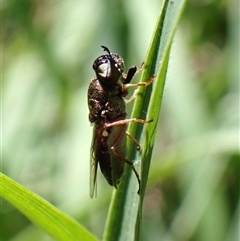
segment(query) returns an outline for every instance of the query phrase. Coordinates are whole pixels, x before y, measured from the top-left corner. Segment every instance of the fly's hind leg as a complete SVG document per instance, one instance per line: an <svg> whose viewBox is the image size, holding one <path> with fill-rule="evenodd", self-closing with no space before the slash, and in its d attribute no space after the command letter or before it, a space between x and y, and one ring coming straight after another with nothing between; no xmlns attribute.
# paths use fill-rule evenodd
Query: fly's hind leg
<svg viewBox="0 0 240 241"><path fill-rule="evenodd" d="M139 188L138 190L138 194L140 194L140 183L141 183L139 174L138 173L134 166L134 165L131 161L127 159L123 156L119 154L118 154L116 150L118 146L121 142L125 134L125 130L127 129L123 128L122 128L121 132L120 132L118 137L116 139L114 144L112 145L111 150L113 153L118 159L118 160L123 162L129 165L133 171L137 179ZM115 127L116 126L116 122L114 122L114 123L111 124L114 124L115 123Z"/></svg>
<svg viewBox="0 0 240 241"><path fill-rule="evenodd" d="M137 179L139 186L138 194L140 194L140 177L132 162L124 157L120 155L115 151L122 140L122 139L125 134L125 128L123 128L115 142L111 148L111 150L116 157L121 161L122 161L127 164L131 167ZM150 121L134 118L130 118L132 119L127 119L116 121L112 123L105 123L104 126L106 129L111 127L125 125L131 122L134 122L142 124L146 124L151 122L154 120L148 120ZM138 141L127 132L127 134L137 145L139 149L140 147L140 145Z"/></svg>
<svg viewBox="0 0 240 241"><path fill-rule="evenodd" d="M140 183L141 183L139 174L138 173L134 166L134 164L130 161L122 156L116 153L115 148L116 150L116 146L114 147L113 145L111 149L115 156L116 156L122 161L129 165L133 171L137 179L139 188L137 193L140 194Z"/></svg>
<svg viewBox="0 0 240 241"><path fill-rule="evenodd" d="M138 140L134 138L130 133L126 131L126 135L136 144L137 148L137 150L141 150L141 148L140 143L137 141Z"/></svg>

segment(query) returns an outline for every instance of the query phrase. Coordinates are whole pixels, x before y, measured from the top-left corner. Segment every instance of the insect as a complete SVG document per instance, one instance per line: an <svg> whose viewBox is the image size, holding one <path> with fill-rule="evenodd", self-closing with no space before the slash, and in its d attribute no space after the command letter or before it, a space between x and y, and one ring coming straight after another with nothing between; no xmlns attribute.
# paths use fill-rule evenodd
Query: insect
<svg viewBox="0 0 240 241"><path fill-rule="evenodd" d="M126 141L127 135L140 147L139 143L126 131L127 125L130 122L134 122L144 124L151 122L152 120L149 121L135 118L130 119L126 119L126 103L128 103L136 97L137 93L136 90L132 96L127 102L122 98L127 96L129 87L147 86L151 84L155 76L154 76L147 82L135 84L130 84L130 82L135 75L143 68L143 64L139 69L135 66L129 68L128 73L124 75L124 59L115 53L111 53L107 47L101 46L107 54L100 56L94 62L92 66L96 75L93 79L92 77L88 90L89 121L94 125L93 130L93 137L91 146L90 161L90 195L91 199L96 193L97 171L99 163L101 171L109 184L117 188L125 169L125 164L128 164L132 169L136 176L140 189L140 177L133 164L130 160L126 159L127 154Z"/></svg>

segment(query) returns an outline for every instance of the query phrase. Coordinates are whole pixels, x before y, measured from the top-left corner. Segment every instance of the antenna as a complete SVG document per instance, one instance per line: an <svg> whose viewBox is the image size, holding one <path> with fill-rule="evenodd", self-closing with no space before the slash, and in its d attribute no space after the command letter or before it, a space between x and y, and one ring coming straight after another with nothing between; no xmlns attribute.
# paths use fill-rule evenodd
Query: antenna
<svg viewBox="0 0 240 241"><path fill-rule="evenodd" d="M101 45L101 46L105 52L106 51L109 55L111 55L110 50L105 46Z"/></svg>

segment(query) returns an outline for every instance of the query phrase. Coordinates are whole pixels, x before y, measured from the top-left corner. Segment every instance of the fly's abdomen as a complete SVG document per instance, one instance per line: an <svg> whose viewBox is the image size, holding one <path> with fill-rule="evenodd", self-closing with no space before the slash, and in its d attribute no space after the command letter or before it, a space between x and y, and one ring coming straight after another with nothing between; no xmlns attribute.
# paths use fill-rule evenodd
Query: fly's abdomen
<svg viewBox="0 0 240 241"><path fill-rule="evenodd" d="M96 157L99 163L100 167L101 170L104 176L107 180L110 185L117 187L117 185L120 181L125 169L125 163L120 159L122 158L126 158L127 151L126 146L126 137L125 133L126 129L126 125L123 125L119 126L115 126L106 130L103 131L101 141L98 149L96 155Z"/></svg>

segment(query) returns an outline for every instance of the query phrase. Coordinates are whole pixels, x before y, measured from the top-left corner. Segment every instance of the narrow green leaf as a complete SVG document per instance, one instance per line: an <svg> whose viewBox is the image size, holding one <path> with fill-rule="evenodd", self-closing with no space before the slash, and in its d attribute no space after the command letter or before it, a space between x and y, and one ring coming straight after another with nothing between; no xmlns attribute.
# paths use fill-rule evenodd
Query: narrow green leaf
<svg viewBox="0 0 240 241"><path fill-rule="evenodd" d="M145 82L157 72L157 77L154 83L154 88L152 93L152 86L145 88L141 88L136 99L132 114L132 117L143 119L154 120L151 124L147 124L143 139L141 169L141 192L140 199L136 192L136 182L132 176L130 168L127 168L126 174L123 179L117 191L114 193L110 209L104 236L104 240L141 240L141 215L142 203L146 187L151 158L156 132L156 128L160 111L168 63L171 44L176 28L184 6L185 0L180 1L164 1L162 7L156 26L145 63L145 67L142 76L141 81ZM134 123L130 123L129 128L129 132L138 140L140 139L143 128L143 126ZM133 143L128 142L128 148L129 152L128 157L129 160L134 160L136 153L136 148Z"/></svg>
<svg viewBox="0 0 240 241"><path fill-rule="evenodd" d="M34 223L45 231L55 239L61 241L77 241L81 240L90 241L96 241L97 239L91 234L82 227L75 221L43 199L38 196L12 180L6 176L4 174L0 173L1 196L9 202L14 206Z"/></svg>
<svg viewBox="0 0 240 241"><path fill-rule="evenodd" d="M156 134L156 129L162 102L163 92L165 83L170 51L174 34L185 4L185 0L179 1L167 1L167 5L162 32L159 48L159 53L160 65L158 70L156 79L153 91L151 95L149 107L147 117L147 119L154 119L153 124L149 125L146 125L144 136L143 141L144 139L143 145L145 148L143 149L142 158L142 194L141 196L142 198L146 187L151 157Z"/></svg>
<svg viewBox="0 0 240 241"><path fill-rule="evenodd" d="M165 84L168 65L170 52L173 38L179 21L182 14L183 10L186 0L182 0L176 1L171 0L166 2L166 11L164 15L163 24L160 40L159 51L159 57L160 65L158 70L154 88L151 95L149 107L147 117L147 119L153 119L154 121L152 125L146 125L145 132L143 138L143 147L144 147L142 155L141 176L142 185L141 190L142 190L141 194L135 231L135 241L141 240L141 232L142 210L144 195L146 189L148 177L151 161L152 152L156 135L156 130L160 112L162 101L164 86Z"/></svg>
<svg viewBox="0 0 240 241"><path fill-rule="evenodd" d="M104 240L110 241L141 240L141 216L142 204L147 182L151 158L156 132L156 128L160 111L167 68L168 64L170 49L173 37L184 6L185 0L174 1L165 0L163 3L162 7L156 26L153 37L146 59L141 81L145 82L157 73L156 79L154 82L154 88L151 86L141 88L136 99L131 117L143 119L152 120L154 121L146 126L146 130L143 136L141 171L141 192L140 199L137 193L137 184L135 176L132 173L131 168L127 168L126 173L117 190L113 195L108 218L104 235ZM143 126L135 123L130 123L129 127L129 131L138 141L140 139L143 128ZM136 153L136 145L129 140L128 143L128 160L134 160Z"/></svg>

